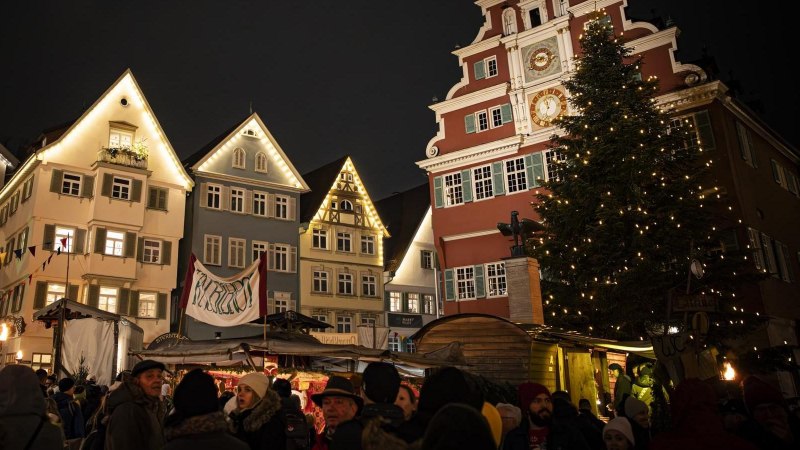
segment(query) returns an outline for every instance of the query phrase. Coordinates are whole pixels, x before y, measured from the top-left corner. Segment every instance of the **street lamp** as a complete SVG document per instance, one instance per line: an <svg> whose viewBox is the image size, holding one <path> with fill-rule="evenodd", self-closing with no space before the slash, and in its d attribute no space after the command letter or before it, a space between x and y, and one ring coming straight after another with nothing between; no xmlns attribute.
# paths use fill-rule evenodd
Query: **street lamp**
<svg viewBox="0 0 800 450"><path fill-rule="evenodd" d="M19 349L16 353L16 360L17 364L20 364L23 358L23 352L20 350Z"/></svg>

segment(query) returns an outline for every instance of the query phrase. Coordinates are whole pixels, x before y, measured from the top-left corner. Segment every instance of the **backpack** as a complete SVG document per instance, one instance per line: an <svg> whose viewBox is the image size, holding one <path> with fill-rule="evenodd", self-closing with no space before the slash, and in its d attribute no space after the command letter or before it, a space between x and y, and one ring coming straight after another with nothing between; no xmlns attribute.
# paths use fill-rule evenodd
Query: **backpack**
<svg viewBox="0 0 800 450"><path fill-rule="evenodd" d="M285 424L286 446L286 450L306 450L311 448L311 440L310 429L303 413L298 410L293 410L281 409Z"/></svg>

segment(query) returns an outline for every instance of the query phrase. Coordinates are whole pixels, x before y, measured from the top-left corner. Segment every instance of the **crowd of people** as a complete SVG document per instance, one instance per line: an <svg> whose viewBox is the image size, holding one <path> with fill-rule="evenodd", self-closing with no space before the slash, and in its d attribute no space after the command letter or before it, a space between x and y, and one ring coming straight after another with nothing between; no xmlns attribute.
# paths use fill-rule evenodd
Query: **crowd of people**
<svg viewBox="0 0 800 450"><path fill-rule="evenodd" d="M78 386L72 378L54 379L20 364L0 369L0 450L61 449L101 450L184 449L264 450L394 450L423 449L524 450L756 449L773 450L800 448L800 421L789 409L779 390L752 375L742 382L742 397L720 400L708 384L692 378L679 383L671 396L671 429L652 430L648 404L629 394L615 400L615 417L603 421L595 415L590 400L580 399L576 407L567 391L552 392L542 384L528 381L517 387L518 401L491 403L473 375L454 367L439 368L425 378L418 393L402 381L395 366L382 362L369 363L356 385L348 377L330 376L324 389L310 397L321 409L325 425L316 430L313 415L303 413L288 381L253 371L239 378L235 393L222 392L212 376L198 368L184 374L171 396L163 381L167 369L161 362L146 359L120 374L110 387L98 386L91 376Z"/></svg>

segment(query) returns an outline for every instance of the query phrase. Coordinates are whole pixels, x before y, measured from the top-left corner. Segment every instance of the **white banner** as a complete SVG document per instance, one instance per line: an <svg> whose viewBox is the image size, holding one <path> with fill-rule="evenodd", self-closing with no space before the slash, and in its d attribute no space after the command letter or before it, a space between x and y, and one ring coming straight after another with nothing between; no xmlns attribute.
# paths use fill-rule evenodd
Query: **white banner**
<svg viewBox="0 0 800 450"><path fill-rule="evenodd" d="M192 255L189 268L191 272L187 274L184 285L184 289L181 300L181 307L185 308L186 314L202 322L219 327L229 327L248 323L266 314L266 265L265 256L262 252L261 258L243 271L236 275L226 278L216 276L207 269Z"/></svg>

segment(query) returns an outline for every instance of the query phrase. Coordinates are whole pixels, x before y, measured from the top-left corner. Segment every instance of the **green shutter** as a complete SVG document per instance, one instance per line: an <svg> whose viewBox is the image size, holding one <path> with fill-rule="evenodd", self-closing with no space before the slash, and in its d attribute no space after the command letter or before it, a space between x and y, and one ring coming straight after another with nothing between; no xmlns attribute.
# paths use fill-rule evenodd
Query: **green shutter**
<svg viewBox="0 0 800 450"><path fill-rule="evenodd" d="M475 133L475 118L474 114L469 114L464 117L465 122L465 126L466 132L467 134L474 133Z"/></svg>
<svg viewBox="0 0 800 450"><path fill-rule="evenodd" d="M129 303L130 289L124 288L120 288L119 293L119 299L117 309L117 314L122 315L126 315L130 316L129 309Z"/></svg>
<svg viewBox="0 0 800 450"><path fill-rule="evenodd" d="M539 153L529 154L525 156L526 175L528 183L528 188L535 188L541 186L541 183L544 179L544 169L542 159L542 154L540 151Z"/></svg>
<svg viewBox="0 0 800 450"><path fill-rule="evenodd" d="M86 230L82 229L76 229L76 236L74 244L74 248L73 252L77 254L81 254L85 253L86 235Z"/></svg>
<svg viewBox="0 0 800 450"><path fill-rule="evenodd" d="M94 253L104 253L106 237L106 228L97 228L95 234L94 249Z"/></svg>
<svg viewBox="0 0 800 450"><path fill-rule="evenodd" d="M158 189L158 203L157 205L158 209L167 210L168 189Z"/></svg>
<svg viewBox="0 0 800 450"><path fill-rule="evenodd" d="M93 196L94 183L95 177L93 176L88 176L84 175L83 177L80 196L86 198L92 198Z"/></svg>
<svg viewBox="0 0 800 450"><path fill-rule="evenodd" d="M503 171L503 162L494 162L491 167L492 173L492 189L495 196L499 195L503 195L505 192L505 179Z"/></svg>
<svg viewBox="0 0 800 450"><path fill-rule="evenodd" d="M135 232L126 232L125 235L123 254L125 258L135 258L136 254L136 242L137 236Z"/></svg>
<svg viewBox="0 0 800 450"><path fill-rule="evenodd" d="M474 75L476 80L479 80L485 78L485 65L483 60L474 63Z"/></svg>
<svg viewBox="0 0 800 450"><path fill-rule="evenodd" d="M510 103L506 103L506 104L501 105L501 113L502 123L504 124L513 121L513 117L511 105Z"/></svg>
<svg viewBox="0 0 800 450"><path fill-rule="evenodd" d="M171 253L172 241L162 241L162 249L161 264L166 265L171 265Z"/></svg>
<svg viewBox="0 0 800 450"><path fill-rule="evenodd" d="M35 178L31 177L25 183L23 187L22 194L22 201L23 203L27 201L27 199L31 197L34 179Z"/></svg>
<svg viewBox="0 0 800 450"><path fill-rule="evenodd" d="M453 269L446 269L444 272L445 297L446 300L450 301L455 300L455 295L454 274Z"/></svg>
<svg viewBox="0 0 800 450"><path fill-rule="evenodd" d="M100 287L97 285L88 285L87 305L89 306L97 308L99 304L99 293Z"/></svg>
<svg viewBox="0 0 800 450"><path fill-rule="evenodd" d="M482 298L486 296L485 290L484 275L483 265L474 265L474 273L476 296L478 298Z"/></svg>
<svg viewBox="0 0 800 450"><path fill-rule="evenodd" d="M471 176L471 170L461 170L462 197L464 202L471 202L473 199L472 187Z"/></svg>
<svg viewBox="0 0 800 450"><path fill-rule="evenodd" d="M74 284L70 284L69 289L68 297L67 298L73 301L78 302L78 296L79 286Z"/></svg>
<svg viewBox="0 0 800 450"><path fill-rule="evenodd" d="M707 111L702 111L695 113L694 117L698 130L697 130L700 140L700 144L704 151L710 151L715 149L715 141L710 121L709 115Z"/></svg>
<svg viewBox="0 0 800 450"><path fill-rule="evenodd" d="M130 292L129 309L129 316L134 317L139 317L139 291L134 290Z"/></svg>
<svg viewBox="0 0 800 450"><path fill-rule="evenodd" d="M104 174L102 180L101 195L103 196L110 197L112 190L113 176L109 174Z"/></svg>
<svg viewBox="0 0 800 450"><path fill-rule="evenodd" d="M34 310L38 310L45 307L47 290L47 282L40 281L36 283L36 287L34 297L34 302L33 306Z"/></svg>
<svg viewBox="0 0 800 450"><path fill-rule="evenodd" d="M144 242L144 238L139 237L141 238L138 238L136 260L141 262L142 260L143 262L143 258L144 250L143 252Z"/></svg>
<svg viewBox="0 0 800 450"><path fill-rule="evenodd" d="M22 284L18 285L19 289L19 294L15 296L13 305L12 306L12 313L16 313L20 312L24 298L24 294L26 286L23 282Z"/></svg>
<svg viewBox="0 0 800 450"><path fill-rule="evenodd" d="M57 247L55 241L54 243L55 237L55 225L51 224L45 224L44 228L43 239L43 249L48 250L53 250Z"/></svg>
<svg viewBox="0 0 800 450"><path fill-rule="evenodd" d="M147 203L146 207L149 208L153 209L157 208L158 200L158 194L157 189L153 187L149 187L148 190L148 196Z"/></svg>
<svg viewBox="0 0 800 450"><path fill-rule="evenodd" d="M56 193L61 193L62 184L63 178L63 171L61 170L54 169L52 172L51 182L50 187L50 191Z"/></svg>
<svg viewBox="0 0 800 450"><path fill-rule="evenodd" d="M444 206L443 191L443 180L441 176L437 176L439 177L434 177L434 194L435 208L440 208Z"/></svg>
<svg viewBox="0 0 800 450"><path fill-rule="evenodd" d="M401 292L401 299L400 312L408 312L408 292Z"/></svg>
<svg viewBox="0 0 800 450"><path fill-rule="evenodd" d="M163 293L159 293L157 297L157 319L166 319L167 315L167 294Z"/></svg>
<svg viewBox="0 0 800 450"><path fill-rule="evenodd" d="M133 182L132 192L131 197L131 201L136 202L141 202L142 190L142 181L140 180L134 179Z"/></svg>
<svg viewBox="0 0 800 450"><path fill-rule="evenodd" d="M390 304L390 291L386 290L384 290L384 299L385 305L384 310L387 311L391 311Z"/></svg>

